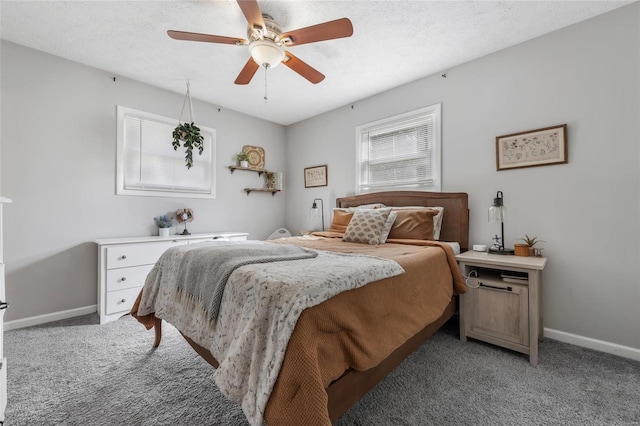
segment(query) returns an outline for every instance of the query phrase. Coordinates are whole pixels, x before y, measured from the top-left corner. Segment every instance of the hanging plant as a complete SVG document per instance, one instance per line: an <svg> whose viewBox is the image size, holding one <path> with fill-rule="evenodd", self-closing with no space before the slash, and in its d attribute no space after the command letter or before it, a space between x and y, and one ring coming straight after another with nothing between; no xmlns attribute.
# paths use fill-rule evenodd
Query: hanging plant
<svg viewBox="0 0 640 426"><path fill-rule="evenodd" d="M193 150L196 148L201 156L204 149L204 139L200 132L200 128L195 125L192 102L190 94L189 82L187 82L187 89L185 99L181 113L178 126L174 130L172 134L173 138L172 144L175 151L182 145L185 149L185 160L186 166L189 170L193 165ZM185 122L181 123L187 101L189 102L189 108L190 122Z"/></svg>
<svg viewBox="0 0 640 426"><path fill-rule="evenodd" d="M199 155L202 155L204 148L203 137L200 133L200 129L192 122L190 123L186 122L178 125L173 132L173 140L172 144L175 151L182 145L185 149L185 157L186 167L190 169L193 165L193 155L192 153L193 149L198 149Z"/></svg>

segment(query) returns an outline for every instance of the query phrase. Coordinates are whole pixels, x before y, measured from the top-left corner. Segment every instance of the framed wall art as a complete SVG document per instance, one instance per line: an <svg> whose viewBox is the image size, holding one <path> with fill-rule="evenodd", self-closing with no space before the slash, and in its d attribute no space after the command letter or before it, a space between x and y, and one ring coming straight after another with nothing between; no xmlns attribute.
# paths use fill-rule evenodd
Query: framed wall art
<svg viewBox="0 0 640 426"><path fill-rule="evenodd" d="M322 165L320 166L309 167L304 169L304 176L305 188L313 187L328 186L327 165Z"/></svg>
<svg viewBox="0 0 640 426"><path fill-rule="evenodd" d="M498 171L511 169L567 163L568 162L567 141L567 125L564 124L555 126L500 136L496 137L496 159Z"/></svg>

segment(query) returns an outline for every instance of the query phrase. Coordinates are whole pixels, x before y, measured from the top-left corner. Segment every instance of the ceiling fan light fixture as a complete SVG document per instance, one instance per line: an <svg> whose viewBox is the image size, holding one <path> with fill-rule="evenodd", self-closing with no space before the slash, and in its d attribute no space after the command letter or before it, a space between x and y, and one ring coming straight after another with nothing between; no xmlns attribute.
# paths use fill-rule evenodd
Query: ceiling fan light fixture
<svg viewBox="0 0 640 426"><path fill-rule="evenodd" d="M274 68L284 59L285 55L284 50L281 46L274 42L269 40L257 40L251 42L249 45L249 51L253 59L257 64L266 68Z"/></svg>

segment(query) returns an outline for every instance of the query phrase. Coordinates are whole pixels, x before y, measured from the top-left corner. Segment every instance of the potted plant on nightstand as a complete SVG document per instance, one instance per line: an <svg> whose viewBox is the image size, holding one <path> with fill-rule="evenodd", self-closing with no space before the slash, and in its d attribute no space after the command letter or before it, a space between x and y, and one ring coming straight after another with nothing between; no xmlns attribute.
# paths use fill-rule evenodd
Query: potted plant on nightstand
<svg viewBox="0 0 640 426"><path fill-rule="evenodd" d="M248 163L249 158L247 153L243 152L240 153L235 156L239 167L248 168L249 166L249 161Z"/></svg>
<svg viewBox="0 0 640 426"><path fill-rule="evenodd" d="M515 256L535 256L535 251L534 246L539 242L545 242L542 240L538 239L538 237L529 237L526 233L524 238L520 238L519 241L523 241L525 243L520 243L514 244Z"/></svg>

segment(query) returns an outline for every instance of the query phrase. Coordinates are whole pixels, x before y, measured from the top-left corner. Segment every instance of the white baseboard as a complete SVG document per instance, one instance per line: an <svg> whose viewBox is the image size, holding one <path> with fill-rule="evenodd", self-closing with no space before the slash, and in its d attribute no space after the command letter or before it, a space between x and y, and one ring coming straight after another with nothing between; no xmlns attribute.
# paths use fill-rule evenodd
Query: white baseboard
<svg viewBox="0 0 640 426"><path fill-rule="evenodd" d="M97 305L93 305L84 307L42 315L16 320L4 322L4 329L5 331L27 327L64 319L85 315L97 312Z"/></svg>
<svg viewBox="0 0 640 426"><path fill-rule="evenodd" d="M544 328L544 337L579 346L635 360L640 361L640 349L638 349L609 342L594 339L548 328Z"/></svg>

